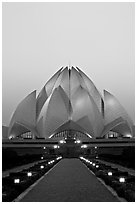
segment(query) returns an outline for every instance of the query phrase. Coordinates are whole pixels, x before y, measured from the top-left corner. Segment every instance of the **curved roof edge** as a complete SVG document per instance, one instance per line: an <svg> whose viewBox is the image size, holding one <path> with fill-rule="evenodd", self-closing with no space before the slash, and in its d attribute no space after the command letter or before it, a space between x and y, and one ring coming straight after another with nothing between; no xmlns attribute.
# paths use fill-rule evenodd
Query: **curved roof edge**
<svg viewBox="0 0 137 204"><path fill-rule="evenodd" d="M8 133L8 137L12 135L12 136L16 137L20 135L30 131L36 136L38 136L38 134L36 130L35 131L35 127L30 127L30 126L19 122L15 122L12 127Z"/></svg>
<svg viewBox="0 0 137 204"><path fill-rule="evenodd" d="M113 131L121 134L122 135L132 134L132 132L127 122L128 121L126 121L121 117L120 117L116 119L105 126L103 131L102 132L101 137L102 137L108 133L110 132L108 131ZM121 126L127 127L123 129L122 129Z"/></svg>
<svg viewBox="0 0 137 204"><path fill-rule="evenodd" d="M13 115L10 122L9 127L8 136L10 133L11 129L16 122L19 123L26 125L24 126L35 127L36 123L36 90L32 92L20 102L15 111L13 114Z"/></svg>
<svg viewBox="0 0 137 204"><path fill-rule="evenodd" d="M104 91L104 109L105 121L106 125L107 123L111 122L119 117L121 117L125 120L126 120L132 132L133 121L132 123L132 121L126 110L124 108L116 98L116 97L112 95L112 94L105 90Z"/></svg>
<svg viewBox="0 0 137 204"><path fill-rule="evenodd" d="M86 135L87 133L87 131L82 127L72 120L69 120L66 122L58 128L55 130L53 134L58 134L56 133L71 129L72 130L74 130L85 133Z"/></svg>
<svg viewBox="0 0 137 204"><path fill-rule="evenodd" d="M44 88L45 86L45 90L47 94L48 97L50 94L51 94L54 89L54 86L60 75L62 73L63 67L61 67L48 81L45 85Z"/></svg>

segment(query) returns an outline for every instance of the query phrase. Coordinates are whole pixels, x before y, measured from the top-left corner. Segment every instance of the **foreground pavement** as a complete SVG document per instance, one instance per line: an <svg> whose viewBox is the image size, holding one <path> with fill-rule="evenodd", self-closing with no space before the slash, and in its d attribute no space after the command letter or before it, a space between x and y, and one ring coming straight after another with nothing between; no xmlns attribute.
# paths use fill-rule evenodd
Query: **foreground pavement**
<svg viewBox="0 0 137 204"><path fill-rule="evenodd" d="M119 202L119 200L99 181L97 179L87 168L79 159L63 159L47 174L44 177L44 178L40 180L40 182L31 189L20 201L21 202Z"/></svg>

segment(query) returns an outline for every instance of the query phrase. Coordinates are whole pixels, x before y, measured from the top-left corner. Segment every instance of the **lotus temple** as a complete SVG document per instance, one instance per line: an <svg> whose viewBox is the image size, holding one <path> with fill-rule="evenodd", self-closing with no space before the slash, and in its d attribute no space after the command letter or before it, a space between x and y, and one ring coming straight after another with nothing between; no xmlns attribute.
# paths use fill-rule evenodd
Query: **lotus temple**
<svg viewBox="0 0 137 204"><path fill-rule="evenodd" d="M116 98L112 94L105 90L104 91L103 95L100 93L94 84L84 72L77 67L62 67L53 75L43 87L39 94L36 90L31 93L22 100L18 105L11 118L8 130L8 139L19 138L30 138L34 139L39 138L47 139L51 138L64 137L68 134L77 137L93 138L94 139L100 138L117 137L117 138L134 137L133 123L126 111Z"/></svg>
<svg viewBox="0 0 137 204"><path fill-rule="evenodd" d="M116 98L112 94L105 90L103 94L100 93L94 84L84 72L77 67L62 67L47 82L39 93L35 90L24 98L18 105L11 118L7 133L3 136L2 145L2 201L6 202L135 202L135 147L134 126L132 121L123 107Z"/></svg>

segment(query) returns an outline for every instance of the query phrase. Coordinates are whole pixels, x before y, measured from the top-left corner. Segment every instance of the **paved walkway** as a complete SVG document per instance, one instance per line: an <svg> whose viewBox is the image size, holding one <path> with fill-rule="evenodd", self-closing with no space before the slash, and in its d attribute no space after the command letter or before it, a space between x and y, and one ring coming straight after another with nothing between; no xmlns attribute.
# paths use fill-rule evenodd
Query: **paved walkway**
<svg viewBox="0 0 137 204"><path fill-rule="evenodd" d="M97 179L79 159L63 159L46 175L45 175L43 179L28 192L20 201L21 202L119 202L117 198L112 195L110 191L101 183L97 180Z"/></svg>

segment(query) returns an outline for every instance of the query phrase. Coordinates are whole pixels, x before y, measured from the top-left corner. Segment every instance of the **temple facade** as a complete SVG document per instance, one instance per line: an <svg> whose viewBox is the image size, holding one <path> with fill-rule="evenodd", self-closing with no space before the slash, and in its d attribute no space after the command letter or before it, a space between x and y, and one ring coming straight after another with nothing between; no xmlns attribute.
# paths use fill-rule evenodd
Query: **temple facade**
<svg viewBox="0 0 137 204"><path fill-rule="evenodd" d="M134 137L133 132L133 125L132 121L129 116L125 110L119 102L112 94L105 90L103 96L101 95L92 81L88 77L88 76L77 67L63 67L55 73L44 86L40 92L36 97L36 90L29 94L26 98L21 101L14 112L9 125L8 134L8 138L17 138L23 135L27 135L33 138L51 138L55 135L59 134L63 134L63 131L74 131L85 135L90 138L102 138L113 133L122 137Z"/></svg>

